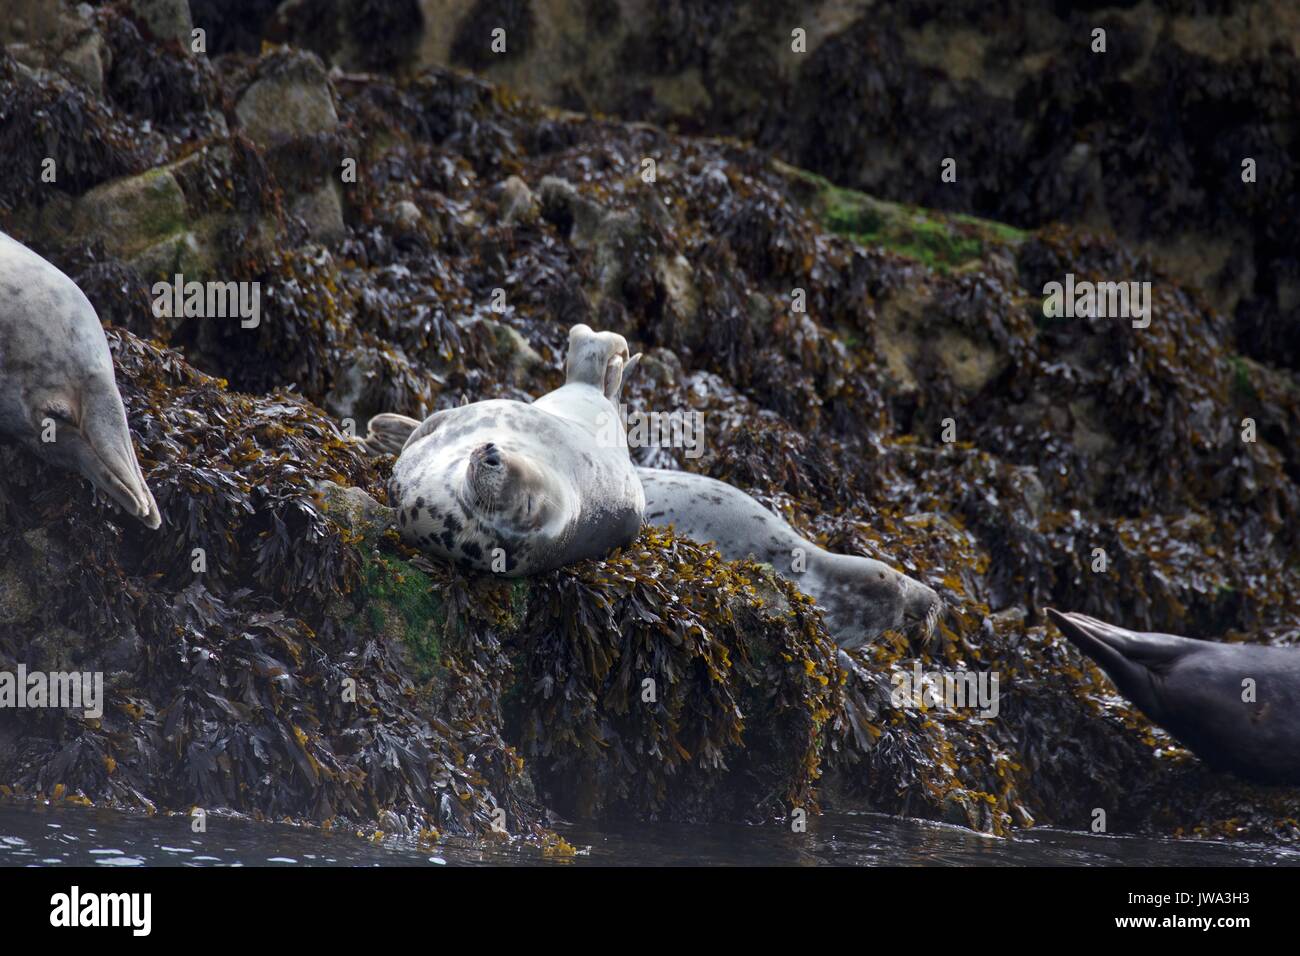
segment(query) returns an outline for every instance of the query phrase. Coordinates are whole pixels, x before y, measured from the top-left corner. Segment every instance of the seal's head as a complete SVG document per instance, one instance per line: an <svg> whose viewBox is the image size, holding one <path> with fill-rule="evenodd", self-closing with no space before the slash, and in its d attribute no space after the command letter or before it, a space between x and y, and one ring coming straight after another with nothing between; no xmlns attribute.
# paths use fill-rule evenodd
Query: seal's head
<svg viewBox="0 0 1300 956"><path fill-rule="evenodd" d="M102 492L152 529L161 524L158 508L144 480L134 452L106 338L93 306L70 278L26 247L0 232L0 404L5 430L27 440L38 454L59 466L79 471Z"/></svg>
<svg viewBox="0 0 1300 956"><path fill-rule="evenodd" d="M81 472L95 487L149 527L156 529L162 524L158 507L142 475L132 446L124 409L111 375L75 375L76 369L66 366L59 370L65 374L46 376L40 386L26 390L23 398L34 439L32 446L43 458L60 467Z"/></svg>
<svg viewBox="0 0 1300 956"><path fill-rule="evenodd" d="M580 510L571 477L558 464L564 459L548 458L545 437L527 430L528 405L517 411L482 403L434 415L417 430L397 461L389 487L390 499L398 503L398 530L409 543L435 555L495 573L526 575L546 567L570 544L574 533L573 518Z"/></svg>
<svg viewBox="0 0 1300 956"><path fill-rule="evenodd" d="M536 535L554 522L564 498L560 483L546 466L522 454L509 452L492 442L485 442L475 447L469 454L465 474L465 502L480 522L510 538Z"/></svg>
<svg viewBox="0 0 1300 956"><path fill-rule="evenodd" d="M851 609L852 621L828 621L839 634L839 646L852 648L873 640L886 630L897 630L917 635L927 642L932 638L944 608L943 600L930 587L876 560L854 556L825 554L821 571L825 584L834 590L837 597L836 607Z"/></svg>

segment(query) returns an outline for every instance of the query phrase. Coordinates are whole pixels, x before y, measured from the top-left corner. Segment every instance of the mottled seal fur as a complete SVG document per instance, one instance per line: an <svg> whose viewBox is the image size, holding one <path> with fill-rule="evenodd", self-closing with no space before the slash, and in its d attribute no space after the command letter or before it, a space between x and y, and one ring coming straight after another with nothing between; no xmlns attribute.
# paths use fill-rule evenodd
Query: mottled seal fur
<svg viewBox="0 0 1300 956"><path fill-rule="evenodd" d="M1253 782L1300 785L1300 648L1212 642L1159 633L1134 632L1079 613L1064 613L1048 608L1046 613L1064 635L1106 672L1120 692L1155 723L1164 728L1213 769L1230 772Z"/></svg>
<svg viewBox="0 0 1300 956"><path fill-rule="evenodd" d="M99 490L152 529L161 525L158 507L144 479L134 452L106 338L92 305L69 277L32 251L0 231L0 433L24 442L42 457L63 468L79 471Z"/></svg>
<svg viewBox="0 0 1300 956"><path fill-rule="evenodd" d="M702 542L713 542L726 559L737 560L749 557L768 563L824 608L828 632L841 648L854 648L873 639L887 629L921 628L930 637L944 606L934 590L880 562L863 557L831 553L800 536L787 522L735 487L714 479L692 473L639 467L638 472L645 494L647 524L675 527L676 532ZM796 570L800 551L804 570Z"/></svg>
<svg viewBox="0 0 1300 956"><path fill-rule="evenodd" d="M366 442L374 452L389 449L406 432L390 482L390 502L397 508L399 532L409 544L437 556L476 568L514 576L534 574L604 554L635 539L642 522L644 495L628 453L620 416L610 396L617 397L623 371L631 364L625 339L579 325L570 330L567 383L530 404L509 400L490 400L438 412L419 423L403 416L381 415L372 420Z"/></svg>

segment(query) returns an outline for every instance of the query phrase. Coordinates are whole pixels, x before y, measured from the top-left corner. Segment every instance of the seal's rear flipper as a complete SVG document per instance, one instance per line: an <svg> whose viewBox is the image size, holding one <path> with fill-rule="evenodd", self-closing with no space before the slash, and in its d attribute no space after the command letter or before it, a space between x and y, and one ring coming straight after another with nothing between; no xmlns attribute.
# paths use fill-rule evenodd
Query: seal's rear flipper
<svg viewBox="0 0 1300 956"><path fill-rule="evenodd" d="M570 328L568 352L566 358L566 384L588 384L600 390L612 402L617 403L623 379L640 356L631 357L626 339L615 332L596 332L583 323Z"/></svg>
<svg viewBox="0 0 1300 956"><path fill-rule="evenodd" d="M1076 612L1063 613L1047 607L1046 613L1064 635L1108 674L1122 693L1151 717L1159 722L1162 709L1154 683L1183 655L1194 648L1198 642L1172 635L1131 631Z"/></svg>
<svg viewBox="0 0 1300 956"><path fill-rule="evenodd" d="M642 353L638 352L624 363L619 359L614 360L607 366L604 390L605 396L612 402L617 405L620 399L623 384L627 381L631 373L639 363L642 357Z"/></svg>
<svg viewBox="0 0 1300 956"><path fill-rule="evenodd" d="M367 451L374 456L386 454L399 454L409 438L421 423L410 417L389 413L382 413L371 418L368 424L368 432L364 441Z"/></svg>

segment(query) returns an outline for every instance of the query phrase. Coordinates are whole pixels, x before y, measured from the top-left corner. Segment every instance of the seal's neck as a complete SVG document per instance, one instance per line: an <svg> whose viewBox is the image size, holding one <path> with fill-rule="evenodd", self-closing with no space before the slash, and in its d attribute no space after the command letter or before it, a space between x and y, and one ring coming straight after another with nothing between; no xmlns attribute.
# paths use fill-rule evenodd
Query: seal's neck
<svg viewBox="0 0 1300 956"><path fill-rule="evenodd" d="M571 382L538 399L534 405L550 414L576 425L591 435L598 448L627 449L626 431L620 409L596 387L581 382Z"/></svg>

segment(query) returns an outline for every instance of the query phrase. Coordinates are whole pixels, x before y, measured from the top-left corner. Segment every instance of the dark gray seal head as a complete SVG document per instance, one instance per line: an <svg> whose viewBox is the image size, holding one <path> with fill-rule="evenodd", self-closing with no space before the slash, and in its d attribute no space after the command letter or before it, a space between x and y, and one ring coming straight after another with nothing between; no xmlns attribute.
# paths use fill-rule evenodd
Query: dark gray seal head
<svg viewBox="0 0 1300 956"><path fill-rule="evenodd" d="M920 631L927 639L932 635L944 606L934 590L875 559L831 553L798 534L793 527L744 492L721 481L688 472L638 468L646 500L646 520L650 525L675 527L676 532L701 542L712 542L728 561L752 557L769 565L822 605L829 634L841 648L854 648L872 640L888 629Z"/></svg>
<svg viewBox="0 0 1300 956"><path fill-rule="evenodd" d="M0 431L29 445L40 456L61 467L81 472L96 488L150 528L160 527L159 509L143 477L133 447L104 331L92 306L73 281L48 262L7 235L0 233Z"/></svg>
<svg viewBox="0 0 1300 956"><path fill-rule="evenodd" d="M570 363L569 382L531 404L495 399L437 412L421 423L389 413L372 418L365 443L372 452L391 451L401 442L389 489L402 537L413 546L434 555L479 569L514 576L534 574L606 553L633 540L640 531L644 494L628 454L620 417L606 390L616 395L628 359L626 342L619 336L576 325L570 336L570 359L577 349L582 360Z"/></svg>
<svg viewBox="0 0 1300 956"><path fill-rule="evenodd" d="M1232 773L1257 783L1300 784L1300 648L1212 642L1159 633L1135 632L1076 612L1063 613L1050 608L1045 611L1061 632L1109 676L1122 695L1214 769Z"/></svg>

